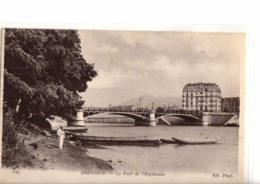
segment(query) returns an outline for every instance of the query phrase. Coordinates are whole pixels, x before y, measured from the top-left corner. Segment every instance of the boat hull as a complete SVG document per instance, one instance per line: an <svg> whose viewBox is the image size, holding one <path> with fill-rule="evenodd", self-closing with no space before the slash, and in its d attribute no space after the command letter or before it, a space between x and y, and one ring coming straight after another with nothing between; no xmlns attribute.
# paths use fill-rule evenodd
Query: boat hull
<svg viewBox="0 0 260 184"><path fill-rule="evenodd" d="M150 139L135 137L108 137L90 136L74 135L76 134L73 135L74 139L75 139L79 140L85 144L90 144L109 145L133 145L152 146L157 146L160 144L160 140L158 139Z"/></svg>
<svg viewBox="0 0 260 184"><path fill-rule="evenodd" d="M88 128L84 127L80 127L74 126L76 127L64 127L64 131L75 132L87 132Z"/></svg>
<svg viewBox="0 0 260 184"><path fill-rule="evenodd" d="M179 144L213 144L217 143L220 139L221 138L213 138L197 139L190 139L192 138L184 139L180 139L172 137L172 139L176 141Z"/></svg>

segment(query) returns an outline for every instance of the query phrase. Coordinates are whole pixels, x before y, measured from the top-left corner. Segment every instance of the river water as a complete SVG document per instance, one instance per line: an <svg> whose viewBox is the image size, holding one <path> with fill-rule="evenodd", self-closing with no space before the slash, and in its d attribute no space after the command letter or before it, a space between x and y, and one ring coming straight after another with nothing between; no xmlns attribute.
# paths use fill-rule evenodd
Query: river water
<svg viewBox="0 0 260 184"><path fill-rule="evenodd" d="M88 152L90 156L96 157L110 162L113 167L116 171L141 171L168 172L195 173L193 172L202 173L225 172L237 173L238 169L238 138L239 128L235 127L222 127L200 126L169 126L143 127L131 125L109 124L91 123L87 123L88 128L88 135L105 136L147 136L151 138L160 138L171 139L171 137L184 138L194 138L217 137L221 137L221 140L217 144L203 145L188 145L166 144L162 144L159 146L152 147L144 146L104 146L106 149L94 149L89 148Z"/></svg>

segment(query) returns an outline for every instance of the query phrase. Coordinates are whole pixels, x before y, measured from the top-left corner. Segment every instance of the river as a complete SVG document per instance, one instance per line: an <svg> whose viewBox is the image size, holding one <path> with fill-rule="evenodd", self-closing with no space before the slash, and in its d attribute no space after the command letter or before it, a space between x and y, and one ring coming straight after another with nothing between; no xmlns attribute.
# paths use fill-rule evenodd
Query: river
<svg viewBox="0 0 260 184"><path fill-rule="evenodd" d="M147 136L153 138L164 138L169 139L173 136L179 138L194 138L217 137L221 137L221 140L217 144L205 145L188 145L166 144L162 144L157 147L127 146L104 146L106 149L88 149L88 155L102 159L110 162L114 169L118 171L144 171L165 172L198 173L229 172L236 173L238 170L238 138L239 128L235 127L222 127L200 126L166 126L144 127L122 124L111 124L91 123L87 123L88 128L88 135L105 136Z"/></svg>

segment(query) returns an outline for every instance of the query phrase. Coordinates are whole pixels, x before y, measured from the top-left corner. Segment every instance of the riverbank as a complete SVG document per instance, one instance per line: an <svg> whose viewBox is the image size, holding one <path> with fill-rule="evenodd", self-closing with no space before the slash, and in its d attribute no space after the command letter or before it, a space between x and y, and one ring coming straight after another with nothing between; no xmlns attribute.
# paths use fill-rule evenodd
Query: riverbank
<svg viewBox="0 0 260 184"><path fill-rule="evenodd" d="M59 149L58 145L59 141L56 135L45 136L34 132L27 135L21 135L25 138L24 143L29 152L32 156L32 160L33 164L32 169L47 170L63 170L72 171L95 170L113 170L112 166L107 162L103 160L96 158L88 156L88 150L80 146L77 142L66 139L64 141L64 149Z"/></svg>

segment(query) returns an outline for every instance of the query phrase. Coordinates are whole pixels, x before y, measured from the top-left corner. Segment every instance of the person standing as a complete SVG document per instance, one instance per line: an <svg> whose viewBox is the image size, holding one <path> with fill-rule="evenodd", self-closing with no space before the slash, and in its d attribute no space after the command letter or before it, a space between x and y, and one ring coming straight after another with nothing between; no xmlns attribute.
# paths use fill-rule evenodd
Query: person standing
<svg viewBox="0 0 260 184"><path fill-rule="evenodd" d="M63 144L65 136L65 133L62 126L59 126L61 127L57 130L57 134L59 138L59 148L62 149L63 149Z"/></svg>

